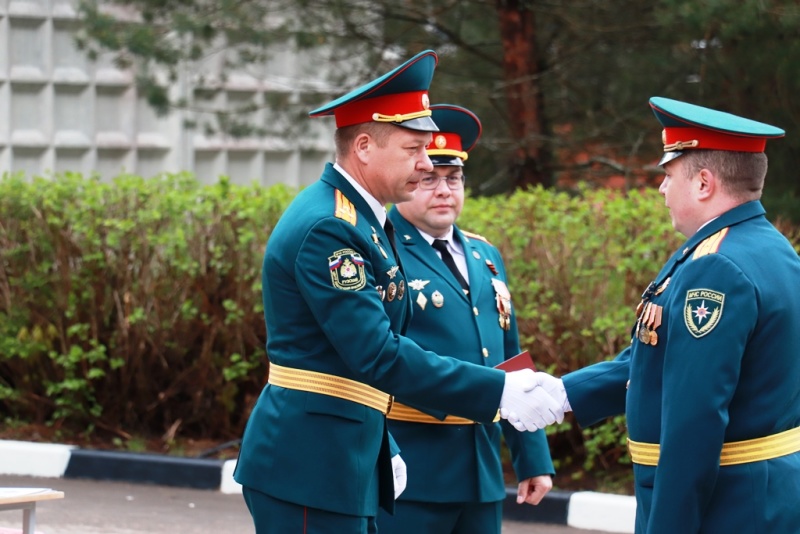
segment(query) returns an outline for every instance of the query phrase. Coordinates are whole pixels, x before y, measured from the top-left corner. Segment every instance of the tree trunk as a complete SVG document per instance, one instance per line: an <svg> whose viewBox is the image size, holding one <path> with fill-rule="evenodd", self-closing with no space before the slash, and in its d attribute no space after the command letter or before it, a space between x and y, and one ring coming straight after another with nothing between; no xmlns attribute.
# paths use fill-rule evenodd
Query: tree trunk
<svg viewBox="0 0 800 534"><path fill-rule="evenodd" d="M503 66L508 113L511 134L516 143L513 159L510 163L510 170L515 188L541 184L547 186L554 184L549 169L549 152L543 145L545 126L543 111L543 95L539 88L540 61L536 41L535 13L530 6L530 0L496 0L503 50Z"/></svg>

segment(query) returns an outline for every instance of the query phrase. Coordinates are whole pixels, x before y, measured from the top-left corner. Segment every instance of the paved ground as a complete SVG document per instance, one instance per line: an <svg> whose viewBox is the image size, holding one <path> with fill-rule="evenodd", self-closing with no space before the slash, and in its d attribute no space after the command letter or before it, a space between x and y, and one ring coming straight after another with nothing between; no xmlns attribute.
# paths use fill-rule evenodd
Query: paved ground
<svg viewBox="0 0 800 534"><path fill-rule="evenodd" d="M0 486L13 487L46 487L65 492L65 500L43 502L36 507L37 533L46 534L251 534L253 530L247 510L240 495L227 495L211 490L198 490L150 485L83 480L38 478L0 475ZM508 521L503 523L503 534L605 534L598 531L578 529L562 526ZM5 511L0 513L0 533L21 529L22 511Z"/></svg>

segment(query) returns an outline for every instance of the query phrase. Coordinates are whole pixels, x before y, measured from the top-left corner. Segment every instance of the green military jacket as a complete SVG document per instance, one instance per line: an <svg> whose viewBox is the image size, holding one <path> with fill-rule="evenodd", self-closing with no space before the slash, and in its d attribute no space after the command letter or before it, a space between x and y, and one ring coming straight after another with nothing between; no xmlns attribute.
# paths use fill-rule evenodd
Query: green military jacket
<svg viewBox="0 0 800 534"><path fill-rule="evenodd" d="M465 234L455 226L454 237L462 244L468 268L469 294L465 293L432 247L410 222L404 219L398 210L394 209L388 214L397 231L398 248L409 287L408 297L414 312L406 334L422 347L435 353L446 353L465 361L491 368L520 352L515 310L512 304L505 267L499 250L479 236ZM490 502L502 500L506 495L500 451L501 432L506 438L518 480L554 473L545 432L520 433L505 421L492 424L459 425L396 421L390 419L390 431L401 445L408 472L408 486L399 499L427 502ZM422 406L420 410L441 419L447 414ZM406 399L398 396L398 401L406 403Z"/></svg>
<svg viewBox="0 0 800 534"><path fill-rule="evenodd" d="M632 344L614 359L566 375L563 379L573 411L583 426L625 410L631 441L661 446L654 465L634 463L637 506L636 534L705 533L709 534L798 532L800 521L800 453L722 466L723 444L774 435L800 426L800 260L791 245L766 219L762 205L755 201L736 207L707 224L670 258L643 296L643 310L632 332Z"/></svg>
<svg viewBox="0 0 800 534"><path fill-rule="evenodd" d="M401 334L410 313L407 282L382 227L368 204L330 163L319 180L301 192L286 210L270 236L264 257L262 279L269 362L287 368L303 369L354 380L408 400L485 423L491 422L496 415L504 384L504 373L426 351ZM390 459L391 453L384 414L372 408L333 396L266 385L248 421L234 478L241 484L288 502L358 516L376 516L379 502L389 510L394 506Z"/></svg>

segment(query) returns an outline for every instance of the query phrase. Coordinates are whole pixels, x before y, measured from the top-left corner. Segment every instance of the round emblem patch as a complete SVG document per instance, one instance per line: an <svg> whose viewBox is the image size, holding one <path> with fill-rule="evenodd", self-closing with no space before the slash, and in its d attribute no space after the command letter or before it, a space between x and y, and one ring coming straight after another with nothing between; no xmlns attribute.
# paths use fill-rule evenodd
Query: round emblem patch
<svg viewBox="0 0 800 534"><path fill-rule="evenodd" d="M445 136L441 135L436 135L434 142L435 146L440 149L444 148L447 144Z"/></svg>

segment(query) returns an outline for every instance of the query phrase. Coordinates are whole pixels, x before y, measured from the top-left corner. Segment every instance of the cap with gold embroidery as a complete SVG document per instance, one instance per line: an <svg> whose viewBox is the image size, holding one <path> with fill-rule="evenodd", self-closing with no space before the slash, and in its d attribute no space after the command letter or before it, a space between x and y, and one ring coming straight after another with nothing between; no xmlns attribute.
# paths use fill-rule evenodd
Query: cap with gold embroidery
<svg viewBox="0 0 800 534"><path fill-rule="evenodd" d="M418 54L386 74L310 112L309 117L334 116L337 128L374 121L390 123L414 130L436 132L438 128L430 116L428 91L438 59L434 51L428 50Z"/></svg>
<svg viewBox="0 0 800 534"><path fill-rule="evenodd" d="M474 147L482 131L481 123L475 114L464 108L449 104L437 104L431 106L432 118L440 131L434 134L431 142L427 148L427 153L434 166L462 166L468 157L467 153Z"/></svg>
<svg viewBox="0 0 800 534"><path fill-rule="evenodd" d="M687 150L698 149L747 152L764 152L767 139L784 137L784 130L770 125L712 109L661 97L652 97L649 102L654 114L664 128L662 135L665 153L658 165L662 165L682 155Z"/></svg>

